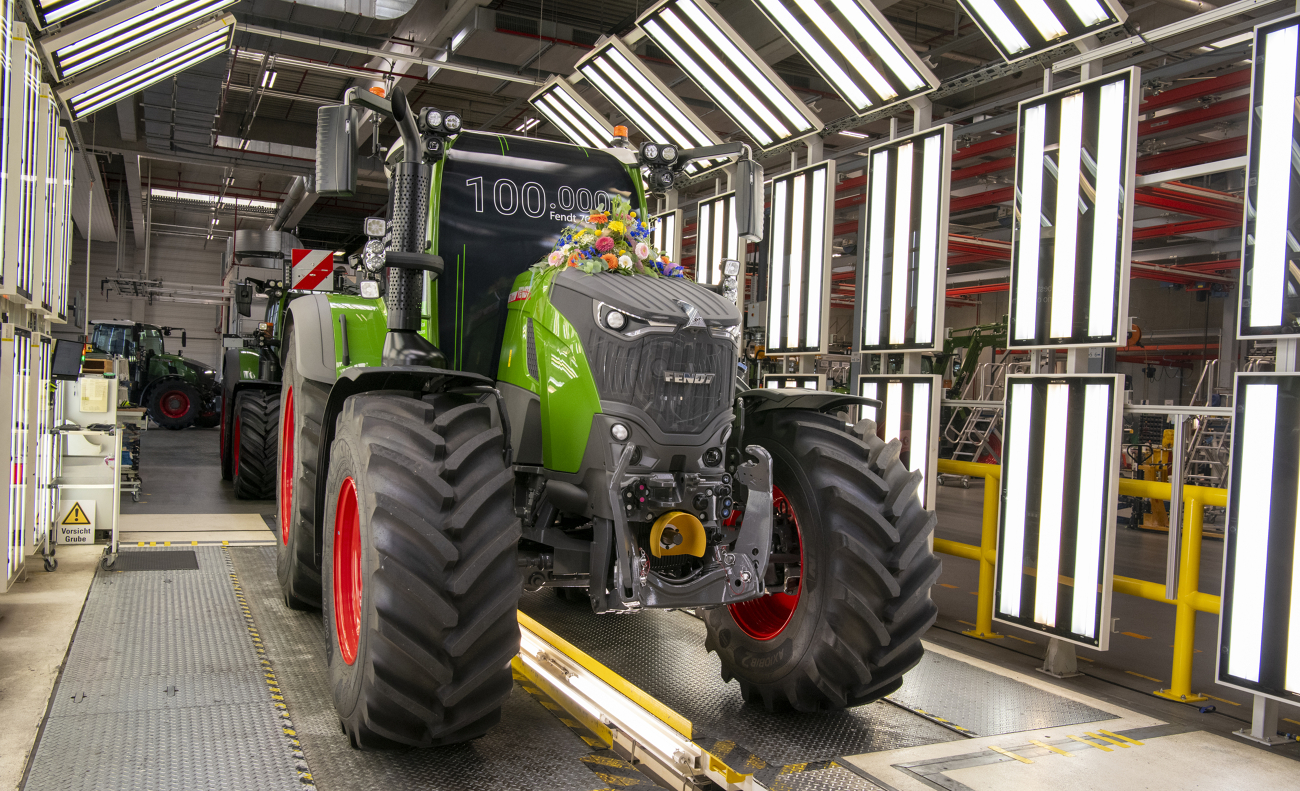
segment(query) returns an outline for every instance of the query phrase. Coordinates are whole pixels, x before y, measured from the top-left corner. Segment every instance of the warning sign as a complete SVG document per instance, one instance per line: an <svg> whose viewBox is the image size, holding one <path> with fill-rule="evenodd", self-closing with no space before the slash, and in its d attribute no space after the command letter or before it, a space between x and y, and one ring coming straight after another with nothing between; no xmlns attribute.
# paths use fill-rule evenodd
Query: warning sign
<svg viewBox="0 0 1300 791"><path fill-rule="evenodd" d="M95 507L96 503L92 500L60 501L59 516L57 523L58 534L57 541L61 544L90 544L94 542Z"/></svg>
<svg viewBox="0 0 1300 791"><path fill-rule="evenodd" d="M333 291L333 252L328 250L292 249L290 288L300 290Z"/></svg>

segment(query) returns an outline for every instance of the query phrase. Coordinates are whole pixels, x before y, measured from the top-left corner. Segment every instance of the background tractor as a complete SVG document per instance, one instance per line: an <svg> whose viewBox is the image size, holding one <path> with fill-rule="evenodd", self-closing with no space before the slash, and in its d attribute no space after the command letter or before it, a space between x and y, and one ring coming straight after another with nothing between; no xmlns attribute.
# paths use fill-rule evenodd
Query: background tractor
<svg viewBox="0 0 1300 791"><path fill-rule="evenodd" d="M395 122L402 136L387 158L390 195L387 219L370 219L361 296L311 294L289 303L282 343L278 571L287 606L324 609L330 682L341 723L356 748L446 745L480 736L497 721L512 684L509 663L520 647L516 611L522 588L556 587L581 592L597 614L655 608L700 608L725 679L738 681L747 700L769 707L813 711L859 705L891 693L922 654L920 637L936 616L928 591L940 572L928 542L936 520L918 501L921 477L899 463L899 442L882 443L868 421L850 429L846 415L870 399L834 393L745 389L736 376L742 335L733 261L718 286L675 278L528 267L550 253L564 227L622 196L646 216L642 170L663 186L691 160L734 156L740 232L760 236L762 174L741 143L680 152L669 146L592 150L526 138L460 132L459 117L426 108L416 118L399 89L386 101L353 88L342 105L319 110L317 186L321 194L347 195L355 186L356 125L362 108Z"/></svg>
<svg viewBox="0 0 1300 791"><path fill-rule="evenodd" d="M179 330L181 336L181 348L186 346L186 334L183 328L162 327L125 320L92 320L91 351L87 357L125 358L129 364L128 401L131 406L144 406L155 423L167 429L183 429L195 425L205 428L216 426L220 419L220 391L214 370L205 363L166 352L164 338Z"/></svg>

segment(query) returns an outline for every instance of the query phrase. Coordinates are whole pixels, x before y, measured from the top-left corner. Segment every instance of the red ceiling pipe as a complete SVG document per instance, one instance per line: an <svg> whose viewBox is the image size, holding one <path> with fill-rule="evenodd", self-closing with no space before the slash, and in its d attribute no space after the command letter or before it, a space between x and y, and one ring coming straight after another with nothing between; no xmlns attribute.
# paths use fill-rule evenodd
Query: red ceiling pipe
<svg viewBox="0 0 1300 791"><path fill-rule="evenodd" d="M1139 158L1137 162L1137 173L1142 174L1154 173L1244 155L1247 150L1247 137L1243 135L1213 142L1193 145Z"/></svg>
<svg viewBox="0 0 1300 791"><path fill-rule="evenodd" d="M1185 235L1240 226L1240 219L1230 220L1211 219L1207 220L1184 221L1167 223L1133 229L1133 240L1143 239L1164 238L1174 236Z"/></svg>
<svg viewBox="0 0 1300 791"><path fill-rule="evenodd" d="M1249 109L1250 100L1249 96L1242 96L1201 107L1179 112L1140 122L1138 126L1138 136L1142 137L1155 133L1218 119L1226 116L1244 113Z"/></svg>
<svg viewBox="0 0 1300 791"><path fill-rule="evenodd" d="M998 283L946 289L946 297L953 297L972 294L977 294L1009 291L1009 282Z"/></svg>
<svg viewBox="0 0 1300 791"><path fill-rule="evenodd" d="M1148 98L1142 102L1139 111L1144 113L1219 92L1229 92L1250 85L1252 70L1248 67L1234 72L1166 91Z"/></svg>
<svg viewBox="0 0 1300 791"><path fill-rule="evenodd" d="M1174 198L1153 192L1140 190L1135 195L1135 203L1139 205L1164 209L1191 216L1196 216L1236 222L1240 222L1241 216L1240 209L1232 210L1211 205Z"/></svg>
<svg viewBox="0 0 1300 791"><path fill-rule="evenodd" d="M1006 187L987 190L983 192L971 195L952 198L950 202L950 213L956 213L983 206L1000 203L1011 200L1014 195L1014 188Z"/></svg>
<svg viewBox="0 0 1300 791"><path fill-rule="evenodd" d="M973 178L991 173L1014 168L1016 163L1015 157L1007 157L958 169L952 170L952 181L957 182L964 179Z"/></svg>
<svg viewBox="0 0 1300 791"><path fill-rule="evenodd" d="M1011 147L1016 146L1017 134L1013 132L982 141L954 151L952 158L954 162L977 156L985 155Z"/></svg>

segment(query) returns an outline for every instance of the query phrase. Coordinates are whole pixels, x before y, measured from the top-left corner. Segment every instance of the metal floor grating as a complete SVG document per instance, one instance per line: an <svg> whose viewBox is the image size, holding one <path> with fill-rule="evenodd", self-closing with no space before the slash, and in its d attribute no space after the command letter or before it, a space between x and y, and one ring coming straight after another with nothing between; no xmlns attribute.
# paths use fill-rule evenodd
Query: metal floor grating
<svg viewBox="0 0 1300 791"><path fill-rule="evenodd" d="M310 777L288 741L263 677L263 668L242 616L224 551L216 546L194 549L198 568L139 575L97 570L23 787L28 791L144 789L310 789ZM118 559L164 551L125 549Z"/></svg>
<svg viewBox="0 0 1300 791"><path fill-rule="evenodd" d="M158 571L199 570L197 557L194 550L160 550L147 552L136 551L120 552L111 570L115 572L138 571Z"/></svg>

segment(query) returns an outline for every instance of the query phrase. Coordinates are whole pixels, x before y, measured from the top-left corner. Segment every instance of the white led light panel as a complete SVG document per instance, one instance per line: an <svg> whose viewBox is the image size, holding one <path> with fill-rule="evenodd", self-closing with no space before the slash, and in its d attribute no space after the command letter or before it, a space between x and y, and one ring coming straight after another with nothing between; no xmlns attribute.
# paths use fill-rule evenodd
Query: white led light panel
<svg viewBox="0 0 1300 791"><path fill-rule="evenodd" d="M754 0L759 8L849 105L860 114L870 109L884 107L930 91L938 87L940 82L872 3L861 0Z"/></svg>
<svg viewBox="0 0 1300 791"><path fill-rule="evenodd" d="M791 389L826 390L826 374L763 374L763 387L767 389Z"/></svg>
<svg viewBox="0 0 1300 791"><path fill-rule="evenodd" d="M55 195L55 229L49 243L52 250L53 308L49 317L53 323L67 323L67 299L68 273L71 251L70 246L73 173L73 150L68 138L70 132L60 125L57 132L57 156L56 165L57 179Z"/></svg>
<svg viewBox="0 0 1300 791"><path fill-rule="evenodd" d="M36 211L33 232L33 287L32 307L48 316L53 313L55 300L54 256L56 252L56 212L58 138L58 116L52 93L48 85L41 84L39 89L37 135Z"/></svg>
<svg viewBox="0 0 1300 791"><path fill-rule="evenodd" d="M30 380L32 351L31 333L11 323L0 325L0 428L0 446L6 474L0 505L3 509L5 524L5 582L0 592L6 591L23 571L27 544L28 517L30 513L28 486L28 451L29 409L32 389Z"/></svg>
<svg viewBox="0 0 1300 791"><path fill-rule="evenodd" d="M531 97L530 101L534 108L574 144L591 148L607 148L614 136L612 125L601 115L562 77L554 76Z"/></svg>
<svg viewBox="0 0 1300 791"><path fill-rule="evenodd" d="M831 231L835 168L832 160L780 175L768 181L769 223L765 236L768 259L766 354L825 353L829 311Z"/></svg>
<svg viewBox="0 0 1300 791"><path fill-rule="evenodd" d="M1227 528L1225 538L1217 679L1218 683L1295 704L1300 703L1300 533L1297 529L1300 508L1300 373L1237 373L1235 381Z"/></svg>
<svg viewBox="0 0 1300 791"><path fill-rule="evenodd" d="M937 476L935 472L937 464L939 412L942 382L939 375L899 375L895 376L859 375L856 395L882 401L882 407L859 406L859 417L875 422L877 436L886 442L898 438L902 447L900 458L907 469L921 472L923 482L917 493L923 507L933 508Z"/></svg>
<svg viewBox="0 0 1300 791"><path fill-rule="evenodd" d="M39 201L45 194L38 187L40 95L40 62L25 25L15 23L9 47L10 67L7 87L5 128L0 131L7 139L9 150L4 188L6 192L4 221L7 226L4 238L3 261L3 278L0 282L0 293L19 303L33 302L33 287L38 284L37 269L40 265L36 224L44 211Z"/></svg>
<svg viewBox="0 0 1300 791"><path fill-rule="evenodd" d="M1278 338L1300 335L1300 222L1292 210L1300 193L1300 147L1294 107L1298 96L1297 71L1300 66L1300 17L1295 16L1258 26L1255 30L1253 83L1249 121L1249 152L1247 165L1238 329L1238 338Z"/></svg>
<svg viewBox="0 0 1300 791"><path fill-rule="evenodd" d="M29 19L33 20L37 27L42 29L52 25L66 23L106 4L110 0L26 0Z"/></svg>
<svg viewBox="0 0 1300 791"><path fill-rule="evenodd" d="M660 214L651 216L649 224L652 232L651 239L652 246L668 256L669 260L675 263L680 263L681 245L682 211L677 209Z"/></svg>
<svg viewBox="0 0 1300 791"><path fill-rule="evenodd" d="M862 319L861 351L940 350L943 344L942 331L945 301L948 211L951 176L952 126L945 125L870 148L868 154L869 172L864 262L856 300Z"/></svg>
<svg viewBox="0 0 1300 791"><path fill-rule="evenodd" d="M1117 2L1110 0L957 0L1006 61L1013 62L1116 26L1126 20L1127 15Z"/></svg>
<svg viewBox="0 0 1300 791"><path fill-rule="evenodd" d="M50 390L53 337L38 333L31 338L32 362L32 403L30 412L34 429L30 434L27 454L34 466L32 480L35 490L32 494L32 533L28 545L34 548L42 545L51 530L57 504L56 490L54 484L58 464L56 436L49 431L53 415Z"/></svg>
<svg viewBox="0 0 1300 791"><path fill-rule="evenodd" d="M1121 317L1127 315L1136 140L1139 72L1134 68L1021 102L1019 108L1015 208L1013 227L1009 347L1018 348L1124 345L1127 336Z"/></svg>
<svg viewBox="0 0 1300 791"><path fill-rule="evenodd" d="M736 220L735 192L700 201L698 205L696 228L696 240L695 281L708 285L720 285L723 279L723 261L729 259L743 262L743 258Z"/></svg>
<svg viewBox="0 0 1300 791"><path fill-rule="evenodd" d="M1107 650L1108 644L1118 479L1119 442L1122 414L1123 374L1106 375L1018 375L1006 377L1006 390L994 618L1082 645Z"/></svg>
<svg viewBox="0 0 1300 791"><path fill-rule="evenodd" d="M765 150L818 131L822 128L821 122L771 69L718 14L710 4L696 0L664 0L641 16L637 24L667 56L761 148Z"/></svg>

